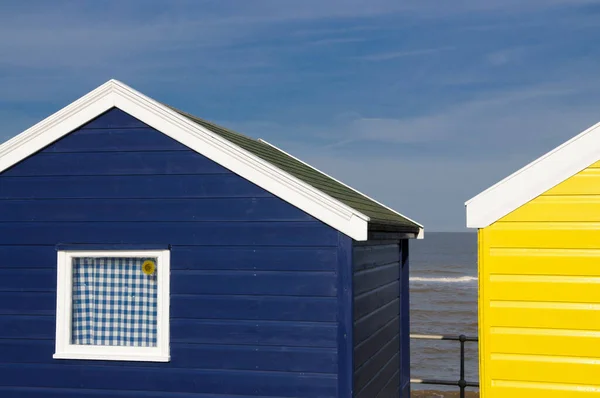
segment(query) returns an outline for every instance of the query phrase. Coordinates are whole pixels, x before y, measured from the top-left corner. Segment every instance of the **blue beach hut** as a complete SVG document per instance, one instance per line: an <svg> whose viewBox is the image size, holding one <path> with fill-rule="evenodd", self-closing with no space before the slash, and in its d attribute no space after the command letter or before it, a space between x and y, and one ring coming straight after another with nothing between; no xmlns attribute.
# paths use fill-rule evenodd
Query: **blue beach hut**
<svg viewBox="0 0 600 398"><path fill-rule="evenodd" d="M251 139L158 102L113 79L0 146L0 396L4 398L114 398L353 397L409 397L408 239L422 237L422 226L263 141Z"/></svg>

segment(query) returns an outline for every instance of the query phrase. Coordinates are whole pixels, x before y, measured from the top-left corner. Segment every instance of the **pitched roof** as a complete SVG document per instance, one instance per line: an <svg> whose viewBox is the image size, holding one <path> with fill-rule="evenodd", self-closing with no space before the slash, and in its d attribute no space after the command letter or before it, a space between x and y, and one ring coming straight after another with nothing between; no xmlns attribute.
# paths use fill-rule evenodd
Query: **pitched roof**
<svg viewBox="0 0 600 398"><path fill-rule="evenodd" d="M600 159L600 123L598 123L499 182L466 202L467 228L485 228L523 205L596 162Z"/></svg>
<svg viewBox="0 0 600 398"><path fill-rule="evenodd" d="M406 232L419 232L421 225L363 194L309 165L290 155L276 147L262 140L256 140L213 123L171 107L175 111L242 148L321 191L368 216L373 223L384 225L396 226L406 229Z"/></svg>
<svg viewBox="0 0 600 398"><path fill-rule="evenodd" d="M260 140L255 140L162 104L115 80L111 80L25 131L0 145L0 173L110 109L116 107L259 186L356 240L367 240L369 231L380 231L397 232L422 237L424 227L299 160L272 145Z"/></svg>

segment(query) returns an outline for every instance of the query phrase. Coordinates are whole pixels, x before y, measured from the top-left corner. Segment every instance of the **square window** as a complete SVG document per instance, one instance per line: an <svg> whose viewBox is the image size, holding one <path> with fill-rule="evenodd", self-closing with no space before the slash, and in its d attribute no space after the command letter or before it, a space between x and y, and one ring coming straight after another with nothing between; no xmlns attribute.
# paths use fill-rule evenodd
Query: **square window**
<svg viewBox="0 0 600 398"><path fill-rule="evenodd" d="M57 326L55 359L85 359L151 361L169 362L169 251L93 251L58 251Z"/></svg>

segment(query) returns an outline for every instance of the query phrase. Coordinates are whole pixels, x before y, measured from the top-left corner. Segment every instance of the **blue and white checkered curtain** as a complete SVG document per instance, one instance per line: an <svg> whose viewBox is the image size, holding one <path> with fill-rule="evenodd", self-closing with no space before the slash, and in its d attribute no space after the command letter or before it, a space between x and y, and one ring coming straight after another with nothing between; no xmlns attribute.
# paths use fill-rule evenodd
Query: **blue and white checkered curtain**
<svg viewBox="0 0 600 398"><path fill-rule="evenodd" d="M143 261L150 260L156 262L156 258L128 258L120 257L102 258L78 257L73 259L73 277L72 344L81 345L129 346L146 347L157 347L157 275L145 275L142 270Z"/></svg>

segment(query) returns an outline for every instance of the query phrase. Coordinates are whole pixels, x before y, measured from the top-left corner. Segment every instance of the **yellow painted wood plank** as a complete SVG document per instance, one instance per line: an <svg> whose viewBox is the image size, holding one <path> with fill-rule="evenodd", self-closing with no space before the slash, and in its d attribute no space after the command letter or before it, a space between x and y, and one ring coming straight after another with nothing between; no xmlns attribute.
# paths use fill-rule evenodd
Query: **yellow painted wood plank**
<svg viewBox="0 0 600 398"><path fill-rule="evenodd" d="M491 248L486 259L486 269L489 274L512 274L535 275L565 275L570 276L577 275L600 276L600 248L596 249L556 249L504 248Z"/></svg>
<svg viewBox="0 0 600 398"><path fill-rule="evenodd" d="M514 302L492 301L487 305L486 312L486 324L487 328L494 327L507 327L530 328L587 330L600 330L600 304L547 303L541 302Z"/></svg>
<svg viewBox="0 0 600 398"><path fill-rule="evenodd" d="M600 358L600 331L586 331L551 329L531 329L509 328L491 328L491 336L489 342L491 353L505 353L535 355L590 357Z"/></svg>
<svg viewBox="0 0 600 398"><path fill-rule="evenodd" d="M586 385L598 383L600 374L600 358L594 358L564 357L546 356L536 356L509 354L492 354L490 360L489 369L491 378L499 380L530 381L534 381L543 383L580 384Z"/></svg>
<svg viewBox="0 0 600 398"><path fill-rule="evenodd" d="M507 222L497 222L486 229L487 236L490 242L490 247L521 248L598 248L600 245L600 223L581 223L572 222L568 223L536 222Z"/></svg>
<svg viewBox="0 0 600 398"><path fill-rule="evenodd" d="M600 196L563 196L542 196L524 205L506 216L502 220L503 222L526 221L561 222L579 222L600 221Z"/></svg>
<svg viewBox="0 0 600 398"><path fill-rule="evenodd" d="M600 393L600 385L578 385L554 383L546 383L515 381L500 380L492 382L493 389L491 394L483 397L486 398L597 398Z"/></svg>
<svg viewBox="0 0 600 398"><path fill-rule="evenodd" d="M480 394L482 397L486 397L486 394L491 394L491 382L487 375L486 369L488 360L490 354L488 341L489 341L490 328L486 324L486 314L489 301L487 294L486 282L488 273L487 268L488 255L490 251L487 245L486 230L480 229L478 232L478 282L479 288L478 301L478 333L479 339L478 343L479 361L479 372Z"/></svg>
<svg viewBox="0 0 600 398"><path fill-rule="evenodd" d="M542 275L490 275L488 285L490 300L505 300L530 301L580 303L600 303L600 277L590 276L566 276L556 275L552 276Z"/></svg>
<svg viewBox="0 0 600 398"><path fill-rule="evenodd" d="M559 184L553 188L547 191L544 195L600 195L600 168L588 168Z"/></svg>

